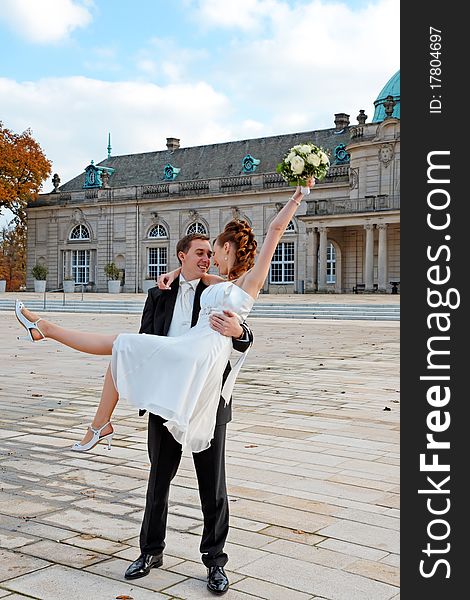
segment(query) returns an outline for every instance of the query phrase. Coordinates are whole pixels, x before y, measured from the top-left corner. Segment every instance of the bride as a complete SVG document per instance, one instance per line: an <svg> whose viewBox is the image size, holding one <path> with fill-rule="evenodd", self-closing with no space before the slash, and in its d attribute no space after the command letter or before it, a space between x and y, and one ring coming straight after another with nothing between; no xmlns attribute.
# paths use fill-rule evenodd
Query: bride
<svg viewBox="0 0 470 600"><path fill-rule="evenodd" d="M125 398L139 409L145 409L166 419L165 425L176 440L187 450L198 453L209 447L215 427L217 407L221 396L228 402L238 373L246 353L241 356L222 388L222 376L231 351L231 339L223 336L210 327L209 317L211 313L232 310L243 321L249 313L268 274L272 258L279 242L302 199L314 184L314 179L309 179L307 188L298 188L270 224L263 244L255 264L256 244L252 230L246 221L231 221L215 240L213 258L221 277L205 274L202 281L208 286L201 295L201 311L196 325L178 338L141 334L99 334L64 328L35 315L17 300L15 310L18 321L24 326L31 342L48 338L85 353L100 355L111 355L111 362L106 373L100 402L92 422L81 442L73 445L71 449L82 452L89 450L102 440L110 446L114 431L110 420L118 400ZM160 278L161 286L167 287L179 270Z"/></svg>

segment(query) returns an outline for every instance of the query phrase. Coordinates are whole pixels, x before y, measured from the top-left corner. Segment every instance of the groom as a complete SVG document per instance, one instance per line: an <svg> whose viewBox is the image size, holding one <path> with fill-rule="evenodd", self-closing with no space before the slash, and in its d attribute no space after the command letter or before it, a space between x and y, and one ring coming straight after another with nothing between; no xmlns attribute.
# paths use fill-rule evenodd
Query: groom
<svg viewBox="0 0 470 600"><path fill-rule="evenodd" d="M201 452L193 454L204 521L204 526L200 548L203 562L208 570L207 589L220 595L228 590L229 582L224 570L229 556L223 551L229 528L229 516L225 474L225 447L226 425L231 419L231 402L226 406L222 397L219 404L214 435L209 448ZM212 252L208 237L200 234L190 234L181 239L176 246L177 256L181 264L181 274L171 285L171 290L150 289L142 316L140 333L174 336L181 335L196 324L199 314L201 293L206 287L201 278L209 269ZM170 482L176 474L182 456L182 447L170 434L161 417L149 413L148 448L151 465L144 516L140 536L141 555L125 571L125 579L136 579L147 575L152 567L160 567L163 563ZM228 311L224 314L211 317L211 326L220 333L232 338L235 351L246 352L253 340L252 333L246 324L240 324L236 315ZM228 363L223 376L224 382L231 369Z"/></svg>

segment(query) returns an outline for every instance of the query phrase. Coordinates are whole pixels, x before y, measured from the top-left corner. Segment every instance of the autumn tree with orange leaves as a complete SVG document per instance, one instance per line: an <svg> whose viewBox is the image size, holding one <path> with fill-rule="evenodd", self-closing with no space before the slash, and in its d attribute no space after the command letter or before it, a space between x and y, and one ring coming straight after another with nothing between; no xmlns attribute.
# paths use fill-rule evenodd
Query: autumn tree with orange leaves
<svg viewBox="0 0 470 600"><path fill-rule="evenodd" d="M26 254L26 237L24 234L25 229L18 225L11 228L3 228L0 232L0 279L6 279L7 291L15 291L25 284Z"/></svg>
<svg viewBox="0 0 470 600"><path fill-rule="evenodd" d="M28 202L34 202L37 198L42 184L49 176L51 172L51 162L47 159L38 143L33 137L29 129L20 134L15 133L8 129L0 121L0 214L7 208L14 214L9 229L3 230L0 240L0 278L7 279L7 289L16 289L25 282L26 234L26 210Z"/></svg>

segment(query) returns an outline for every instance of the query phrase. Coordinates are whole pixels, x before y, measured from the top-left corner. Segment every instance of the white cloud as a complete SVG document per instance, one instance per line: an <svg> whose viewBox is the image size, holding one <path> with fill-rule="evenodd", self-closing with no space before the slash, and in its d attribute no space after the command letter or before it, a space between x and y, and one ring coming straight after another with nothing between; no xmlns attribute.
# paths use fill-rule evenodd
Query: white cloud
<svg viewBox="0 0 470 600"><path fill-rule="evenodd" d="M227 98L202 81L192 84L172 84L164 87L149 83L135 82L109 82L82 77L42 79L36 82L20 82L0 77L0 112L3 116L5 126L19 133L30 126L34 135L53 165L53 173L58 172L63 183L78 175L93 158L96 163L106 158L107 134L111 131L113 155L159 150L166 148L166 137L179 137L183 146L213 143L228 140L234 134L227 125L232 110ZM52 187L49 180L44 187L44 191L49 191Z"/></svg>
<svg viewBox="0 0 470 600"><path fill-rule="evenodd" d="M107 132L112 132L113 155L164 149L166 137L179 137L183 146L221 142L238 139L333 127L334 113L343 112L350 114L352 124L361 107L372 118L375 98L387 80L399 67L399 0L378 0L355 11L344 4L316 1L296 3L279 0L252 0L247 4L217 0L186 1L201 27L223 27L227 36L216 49L189 49L169 38L154 38L132 57L142 77L153 81L122 81L110 82L84 77L53 78L21 83L8 79L0 79L0 110L6 126L18 132L30 127L64 182L75 176L93 159L97 162L106 156ZM112 48L103 47L99 58L112 64L117 58ZM45 190L53 188L49 181Z"/></svg>
<svg viewBox="0 0 470 600"><path fill-rule="evenodd" d="M189 6L193 6L193 10L201 26L216 27L220 26L228 28L237 28L247 31L252 31L257 30L263 25L262 21L270 16L273 11L279 11L284 4L275 0L238 0L234 1L220 0L195 0L197 1L185 3Z"/></svg>
<svg viewBox="0 0 470 600"><path fill-rule="evenodd" d="M3 0L1 7L0 20L5 21L12 30L30 42L42 44L55 43L66 39L75 28L87 26L93 20L89 8L94 4L88 0L80 2L76 0Z"/></svg>
<svg viewBox="0 0 470 600"><path fill-rule="evenodd" d="M174 39L154 37L150 39L146 47L141 49L137 54L136 61L136 66L139 71L155 80L175 83L182 82L188 79L193 64L208 58L208 54L206 50L197 48L186 48L178 45Z"/></svg>
<svg viewBox="0 0 470 600"><path fill-rule="evenodd" d="M258 25L264 26L264 33L252 35L238 33L231 41L217 65L213 67L211 83L225 91L236 104L243 102L247 105L251 98L252 112L246 109L243 117L259 119L264 112L274 133L308 129L333 127L333 114L339 112L349 113L353 123L360 108L365 109L370 119L373 115L373 103L379 91L399 67L399 0L379 0L360 9L353 10L343 3L328 3L317 0L291 6L284 2L271 2L271 12L262 14L268 0L252 0L251 17L259 16ZM211 7L213 26L224 26L227 22L221 0L201 0L198 4L198 15L201 20Z"/></svg>

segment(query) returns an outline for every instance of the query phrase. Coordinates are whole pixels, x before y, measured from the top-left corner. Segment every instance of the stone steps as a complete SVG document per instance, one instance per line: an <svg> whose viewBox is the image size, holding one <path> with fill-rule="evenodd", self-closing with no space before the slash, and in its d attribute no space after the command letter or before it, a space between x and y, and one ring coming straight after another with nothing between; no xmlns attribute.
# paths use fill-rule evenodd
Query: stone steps
<svg viewBox="0 0 470 600"><path fill-rule="evenodd" d="M400 309L399 305L375 304L358 304L296 303L260 303L254 305L249 317L278 318L318 319L365 320L391 320L398 321L400 317ZM104 300L68 301L64 304L62 300L47 300L45 308L43 300L31 300L27 302L28 308L34 311L61 312L74 312L121 314L141 314L144 306L144 302L137 301ZM14 299L0 299L0 310L6 311L14 309Z"/></svg>

